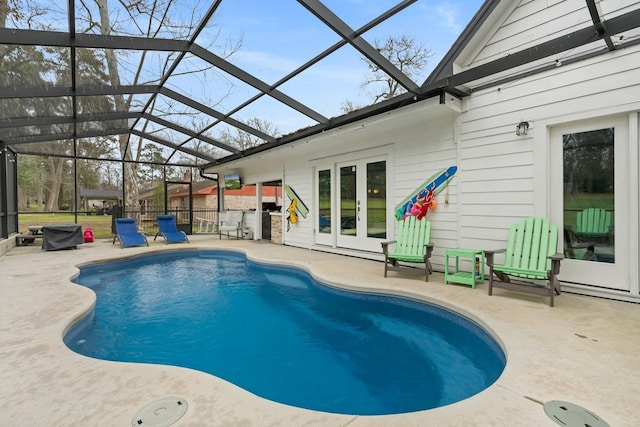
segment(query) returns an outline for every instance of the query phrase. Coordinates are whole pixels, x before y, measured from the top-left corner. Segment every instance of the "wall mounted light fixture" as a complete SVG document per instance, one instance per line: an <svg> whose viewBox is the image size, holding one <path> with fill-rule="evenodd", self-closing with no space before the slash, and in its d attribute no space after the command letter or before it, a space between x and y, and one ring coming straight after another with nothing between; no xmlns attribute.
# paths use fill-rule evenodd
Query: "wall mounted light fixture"
<svg viewBox="0 0 640 427"><path fill-rule="evenodd" d="M529 128L529 123L525 121L521 121L516 127L516 134L517 136L526 135Z"/></svg>

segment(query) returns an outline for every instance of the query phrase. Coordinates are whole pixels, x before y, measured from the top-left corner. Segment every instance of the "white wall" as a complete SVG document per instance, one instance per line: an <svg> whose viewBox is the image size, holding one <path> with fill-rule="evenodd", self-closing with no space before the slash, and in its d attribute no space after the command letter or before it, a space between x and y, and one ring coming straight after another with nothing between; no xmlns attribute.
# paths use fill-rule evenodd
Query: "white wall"
<svg viewBox="0 0 640 427"><path fill-rule="evenodd" d="M284 232L284 242L289 245L307 248L313 246L315 217L312 204L314 195L314 166L319 163L340 161L350 158L364 158L386 152L389 156L389 167L392 173L387 195L393 207L422 184L427 178L444 168L456 165L455 122L459 109L459 100L449 98L446 105L439 105L437 99L407 107L392 114L386 114L352 126L331 131L302 142L296 148L280 150L286 157L294 153L306 153L305 157L300 155L284 158L284 183L290 185L311 210L308 219L299 218L298 224L291 225L290 232ZM456 193L457 185L455 176L447 192L442 192L437 198L439 209L428 214L432 224L432 240L437 244L432 262L437 266L444 264L444 248L456 246ZM396 222L390 219L389 223L392 228ZM394 238L394 229L387 238ZM287 198L285 208L290 204Z"/></svg>
<svg viewBox="0 0 640 427"><path fill-rule="evenodd" d="M413 192L431 176L443 169L452 166L458 166L456 155L455 128L455 115L443 119L433 120L426 120L416 123L413 128L403 127L402 132L398 132L398 139L394 145L394 178L393 189L395 194L393 206L397 205L406 197ZM447 188L435 197L438 204L436 210L428 211L427 217L432 223L431 241L435 244L431 262L437 270L442 270L444 265L444 252L446 248L456 247L457 230L457 201L458 181L461 175L457 172Z"/></svg>
<svg viewBox="0 0 640 427"><path fill-rule="evenodd" d="M312 209L312 172L309 167L308 160L300 160L285 163L285 170L283 183L291 187L310 210ZM291 224L288 231L286 220L283 226L283 243L287 245L308 248L312 245L314 217L312 211L304 219L298 211L298 220L295 224ZM291 201L285 193L283 207L283 219L286 219L286 212L290 205Z"/></svg>
<svg viewBox="0 0 640 427"><path fill-rule="evenodd" d="M487 38L478 45L479 49L464 60L465 66L472 67L501 58L507 55L573 32L578 28L583 28L592 25L592 21L584 0L524 0L519 2L505 2L510 4L510 9L502 16L503 22L499 25L491 27Z"/></svg>
<svg viewBox="0 0 640 427"><path fill-rule="evenodd" d="M584 0L523 0L518 2L502 2L496 7L496 12L479 32L456 60L454 70L459 71L466 70L480 65L499 60L513 54L533 49L538 45L560 37L567 37L577 30L590 29L595 33L590 15ZM517 68L494 74L482 80L475 81L471 88L502 78L557 63L562 64L587 53L602 51L606 47L603 40L595 41L521 66ZM603 21L613 18L637 8L640 0L608 0L596 2ZM625 41L632 40L640 35L640 28L625 31L622 35ZM614 45L622 43L618 34L611 38ZM559 47L563 44L559 42Z"/></svg>
<svg viewBox="0 0 640 427"><path fill-rule="evenodd" d="M460 213L459 217L460 245L490 249L504 246L508 227L517 218L532 215L548 216L550 210L548 169L548 127L555 125L614 114L640 110L640 46L613 52L499 86L475 92L464 100L460 122L459 163L463 171L459 178L459 193ZM524 119L531 124L528 136L515 136L515 125Z"/></svg>

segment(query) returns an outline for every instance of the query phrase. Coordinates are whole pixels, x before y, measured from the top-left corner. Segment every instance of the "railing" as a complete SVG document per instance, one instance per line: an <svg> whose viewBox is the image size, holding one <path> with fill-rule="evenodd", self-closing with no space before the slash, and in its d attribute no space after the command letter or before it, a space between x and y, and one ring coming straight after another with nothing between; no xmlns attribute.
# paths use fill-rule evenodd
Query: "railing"
<svg viewBox="0 0 640 427"><path fill-rule="evenodd" d="M45 225L79 223L84 229L91 228L96 238L112 238L115 228L115 218L128 217L136 219L139 230L150 236L155 236L158 231L157 220L157 215L168 213L175 216L178 229L188 234L205 233L217 234L218 214L216 209L194 208L192 213L187 209L173 209L165 212L163 208L145 209L126 209L116 206L111 209L101 209L100 212L94 210L74 212L67 211L45 212L19 212L18 217L18 232L27 233L28 227Z"/></svg>
<svg viewBox="0 0 640 427"><path fill-rule="evenodd" d="M112 233L115 229L115 219L122 217L134 218L137 222L139 230L149 236L155 236L158 231L157 216L165 214L174 215L176 219L176 224L178 229L188 234L201 233L217 233L218 213L216 210L203 208L195 209L191 212L187 209L171 209L167 211L163 209L131 209L114 207L112 211Z"/></svg>

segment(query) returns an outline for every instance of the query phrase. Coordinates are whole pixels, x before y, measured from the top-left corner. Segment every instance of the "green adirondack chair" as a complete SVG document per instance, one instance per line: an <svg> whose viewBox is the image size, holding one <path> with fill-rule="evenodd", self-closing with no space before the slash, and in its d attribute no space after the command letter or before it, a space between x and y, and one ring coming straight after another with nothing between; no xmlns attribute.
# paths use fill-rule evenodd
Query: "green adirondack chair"
<svg viewBox="0 0 640 427"><path fill-rule="evenodd" d="M600 208L589 208L577 213L576 224L574 231L578 238L594 238L598 239L608 237L610 232L612 218L611 213Z"/></svg>
<svg viewBox="0 0 640 427"><path fill-rule="evenodd" d="M397 240L381 242L382 250L385 257L385 264L384 277L387 277L387 271L418 272L422 273L422 270L409 266L400 263L420 264L424 264L425 276L425 281L429 281L429 275L433 270L429 259L432 253L433 245L430 241L430 237L431 223L425 219L418 220L415 216L410 216L405 219L398 222L398 227ZM392 244L394 251L390 251Z"/></svg>
<svg viewBox="0 0 640 427"><path fill-rule="evenodd" d="M489 268L489 287L488 294L492 295L493 287L525 292L541 295L548 295L550 299L550 306L554 307L554 295L560 295L561 291L560 284L557 276L560 270L560 263L563 258L562 253L557 253L558 229L556 225L551 223L545 218L530 217L521 220L511 226L506 249L500 250L485 250L486 261ZM504 264L495 264L494 253L504 253ZM547 285L539 285L534 281L547 281Z"/></svg>

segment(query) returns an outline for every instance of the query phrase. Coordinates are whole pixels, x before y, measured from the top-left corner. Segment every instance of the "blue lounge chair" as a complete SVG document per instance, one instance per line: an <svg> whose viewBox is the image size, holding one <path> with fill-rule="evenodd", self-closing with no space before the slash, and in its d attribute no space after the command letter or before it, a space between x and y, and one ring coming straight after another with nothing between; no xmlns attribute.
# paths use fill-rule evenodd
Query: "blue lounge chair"
<svg viewBox="0 0 640 427"><path fill-rule="evenodd" d="M159 215L157 216L159 232L154 236L154 242L159 234L164 238L165 244L174 243L189 243L187 235L182 231L178 231L176 226L175 217L172 215Z"/></svg>
<svg viewBox="0 0 640 427"><path fill-rule="evenodd" d="M146 236L143 234L138 232L137 227L136 220L132 218L117 218L115 224L116 234L112 243L115 243L116 238L119 240L121 248L135 246L149 246Z"/></svg>

